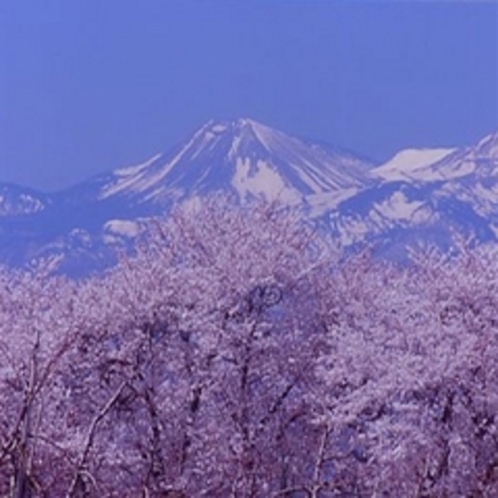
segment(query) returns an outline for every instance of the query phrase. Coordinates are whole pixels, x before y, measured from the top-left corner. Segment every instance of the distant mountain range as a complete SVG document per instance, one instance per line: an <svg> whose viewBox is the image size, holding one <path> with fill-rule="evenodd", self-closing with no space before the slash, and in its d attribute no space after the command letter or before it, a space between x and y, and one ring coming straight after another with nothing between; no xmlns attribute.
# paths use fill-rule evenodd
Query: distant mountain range
<svg viewBox="0 0 498 498"><path fill-rule="evenodd" d="M479 242L495 241L498 236L498 132L487 136L473 146L450 149L413 149L401 151L385 164L379 165L357 154L319 142L294 137L249 119L239 119L234 121L208 122L183 143L164 154L159 154L141 164L111 171L54 194L48 194L14 185L0 183L0 263L15 266L30 265L47 258L62 272L77 276L108 267L115 261L117 252L128 250L148 218L165 214L174 203L220 191L230 194L243 203L259 198L295 206L307 217L326 229L346 248L367 242L375 244L379 252L391 256L401 256L408 245L431 240L444 248L450 243L454 233L460 233Z"/></svg>

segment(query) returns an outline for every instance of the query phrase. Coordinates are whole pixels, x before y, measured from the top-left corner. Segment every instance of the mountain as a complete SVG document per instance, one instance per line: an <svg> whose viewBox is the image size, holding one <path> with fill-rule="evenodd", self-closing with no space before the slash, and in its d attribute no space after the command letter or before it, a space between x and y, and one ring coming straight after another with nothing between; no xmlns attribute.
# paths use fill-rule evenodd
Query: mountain
<svg viewBox="0 0 498 498"><path fill-rule="evenodd" d="M387 162L373 170L374 174L388 181L405 180L412 180L418 177L424 179L424 169L429 166L439 161L457 149L448 149L440 148L438 149L406 149L401 151L396 154Z"/></svg>
<svg viewBox="0 0 498 498"><path fill-rule="evenodd" d="M455 151L451 154L419 171L419 179L426 181L436 180L451 181L467 177L482 178L496 177L498 174L498 132L489 135L480 140L475 146L462 148Z"/></svg>
<svg viewBox="0 0 498 498"><path fill-rule="evenodd" d="M15 216L39 212L45 209L51 202L50 196L42 193L35 190L8 183L0 183L0 217Z"/></svg>
<svg viewBox="0 0 498 498"><path fill-rule="evenodd" d="M93 199L103 202L115 202L118 198L134 205L169 205L173 202L195 196L201 196L220 190L234 194L243 202L257 197L291 203L300 202L305 196L335 192L355 192L372 182L369 171L374 166L372 162L341 149L291 136L249 119L240 119L232 121L209 121L184 142L166 154L158 154L141 164L116 170L110 174L93 178L90 183L93 187Z"/></svg>
<svg viewBox="0 0 498 498"><path fill-rule="evenodd" d="M208 121L191 136L168 152L158 154L140 164L122 168L100 175L52 195L48 201L41 205L39 212L18 209L25 215L11 223L7 241L0 236L0 259L11 264L42 259L59 260L63 271L75 274L80 267L102 268L115 259L116 250L127 250L141 229L143 221L153 216L164 214L174 203L220 191L230 195L242 203L258 198L295 205L314 207L324 204L328 209L341 200L351 196L377 181L370 173L375 164L371 161L340 148L333 147L324 143L291 136L250 119L239 119L231 121ZM15 251L5 251L6 246L20 248Z"/></svg>
<svg viewBox="0 0 498 498"><path fill-rule="evenodd" d="M77 276L104 269L116 261L116 254L129 251L151 217L163 215L176 203L222 191L242 203L261 198L298 207L303 215L327 230L345 247L368 243L374 244L379 253L391 257L404 257L407 246L429 241L447 248L456 232L484 243L498 238L498 133L488 135L473 146L443 149L410 149L401 151L385 164L378 165L360 155L320 142L296 137L249 119L238 119L231 121L210 121L168 152L157 154L142 163L95 176L70 188L48 195L13 185L0 184L0 261L12 265L38 264L40 260L47 260L61 272Z"/></svg>
<svg viewBox="0 0 498 498"><path fill-rule="evenodd" d="M384 250L401 252L409 243L432 242L444 247L448 245L456 232L478 242L495 241L498 235L498 132L485 137L473 146L451 149L430 149L402 151L385 164L373 169L371 173L383 181L363 190L358 194L340 203L328 213L330 228L345 245L367 240L382 246Z"/></svg>

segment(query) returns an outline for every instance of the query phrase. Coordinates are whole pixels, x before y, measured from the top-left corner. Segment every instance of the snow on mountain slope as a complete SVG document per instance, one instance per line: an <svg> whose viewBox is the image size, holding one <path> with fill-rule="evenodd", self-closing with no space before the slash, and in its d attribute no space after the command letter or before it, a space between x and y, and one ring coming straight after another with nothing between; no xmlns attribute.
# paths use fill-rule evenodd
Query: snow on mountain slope
<svg viewBox="0 0 498 498"><path fill-rule="evenodd" d="M242 200L256 197L293 203L298 202L303 196L347 189L356 191L372 181L369 172L373 164L346 151L293 137L249 119L240 119L235 121L219 122L210 121L203 126L188 140L169 154L157 155L141 165L117 170L102 187L98 197L102 200L123 196L134 199L138 203L151 202L160 204L170 201L220 190L234 193Z"/></svg>
<svg viewBox="0 0 498 498"><path fill-rule="evenodd" d="M15 216L27 214L32 214L44 210L49 203L50 203L49 196L41 193L34 190L7 183L0 183L0 216Z"/></svg>
<svg viewBox="0 0 498 498"><path fill-rule="evenodd" d="M435 163L419 169L412 176L416 181L425 183L432 182L438 182L440 186L437 192L438 197L453 197L469 204L479 215L493 217L498 216L498 132L486 136L474 146L458 149Z"/></svg>
<svg viewBox="0 0 498 498"><path fill-rule="evenodd" d="M454 149L444 154L438 159L409 169L404 178L425 182L436 181L451 181L471 175L482 177L496 176L498 173L498 131L486 136L474 146ZM376 168L375 172L382 174L383 172L387 171L386 165Z"/></svg>
<svg viewBox="0 0 498 498"><path fill-rule="evenodd" d="M474 147L467 149L462 157L460 167L457 161L434 165L434 168L447 174L448 170L463 173L449 178L442 186L440 190L442 196L451 196L468 203L479 215L489 218L498 231L498 132L487 136Z"/></svg>
<svg viewBox="0 0 498 498"><path fill-rule="evenodd" d="M373 173L383 177L384 181L380 184L366 188L354 196L341 202L328 213L330 226L338 238L346 245L369 239L377 239L384 246L406 244L407 240L422 242L431 240L446 244L452 237L453 230L482 242L498 239L498 132L481 139L475 146L451 150L424 151L403 151L386 164L374 169ZM443 156L438 161L430 162L439 155ZM425 158L430 164L423 165Z"/></svg>
<svg viewBox="0 0 498 498"><path fill-rule="evenodd" d="M417 171L435 163L452 153L456 149L448 149L440 148L438 149L407 149L399 152L387 162L380 166L373 169L372 173L377 175L384 179L389 181L406 180L417 176Z"/></svg>
<svg viewBox="0 0 498 498"><path fill-rule="evenodd" d="M478 156L490 157L498 160L498 131L486 135L483 139L481 139L478 143L474 149L474 153Z"/></svg>

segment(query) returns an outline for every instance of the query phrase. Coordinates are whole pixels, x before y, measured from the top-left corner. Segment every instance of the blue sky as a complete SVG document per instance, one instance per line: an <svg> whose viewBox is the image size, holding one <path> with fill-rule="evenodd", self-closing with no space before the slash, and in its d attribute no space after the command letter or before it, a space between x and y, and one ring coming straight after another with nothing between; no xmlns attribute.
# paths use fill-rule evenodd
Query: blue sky
<svg viewBox="0 0 498 498"><path fill-rule="evenodd" d="M430 2L270 0L17 0L0 2L0 179L49 190L64 187L101 171L139 162L176 144L209 119L249 117L294 134L325 140L382 161L403 147L467 145L498 128L498 2Z"/></svg>

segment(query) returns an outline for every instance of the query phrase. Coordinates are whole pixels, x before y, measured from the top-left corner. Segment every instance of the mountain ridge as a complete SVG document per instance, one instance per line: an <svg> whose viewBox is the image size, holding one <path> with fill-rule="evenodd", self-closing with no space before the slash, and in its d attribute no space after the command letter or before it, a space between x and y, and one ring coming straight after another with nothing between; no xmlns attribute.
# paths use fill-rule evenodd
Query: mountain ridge
<svg viewBox="0 0 498 498"><path fill-rule="evenodd" d="M257 199L276 201L299 208L305 218L319 221L345 246L380 240L386 247L402 245L415 238L416 233L446 233L447 226L477 237L481 241L495 240L498 235L498 132L489 134L474 145L448 149L410 149L399 152L387 162L378 164L352 152L317 141L289 135L248 118L234 120L208 121L182 142L164 153L159 153L138 164L115 169L92 177L71 187L49 194L18 186L0 183L0 262L18 265L44 258L62 260L61 268L75 268L74 260L93 261L93 266L101 269L115 261L114 252L130 249L145 219L165 214L176 203L222 191L244 203Z"/></svg>

